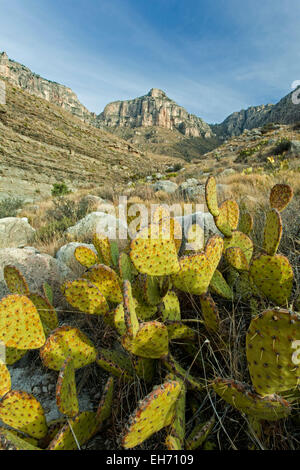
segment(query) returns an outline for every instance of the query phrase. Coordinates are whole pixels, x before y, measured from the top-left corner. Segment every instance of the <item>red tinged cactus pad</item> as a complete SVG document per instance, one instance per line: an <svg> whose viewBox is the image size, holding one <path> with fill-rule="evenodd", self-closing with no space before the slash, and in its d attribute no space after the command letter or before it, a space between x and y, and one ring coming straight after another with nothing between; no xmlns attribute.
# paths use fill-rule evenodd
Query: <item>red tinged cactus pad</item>
<svg viewBox="0 0 300 470"><path fill-rule="evenodd" d="M281 255L270 256L268 255L261 255L253 260L250 266L250 275L257 288L268 298L280 306L286 304L291 294L293 282L293 270L287 258Z"/></svg>
<svg viewBox="0 0 300 470"><path fill-rule="evenodd" d="M214 217L218 216L220 212L218 206L217 195L216 182L215 177L211 176L207 179L205 187L205 193L206 203L209 211Z"/></svg>
<svg viewBox="0 0 300 470"><path fill-rule="evenodd" d="M26 440L20 437L20 436L17 432L1 427L0 430L0 450L11 450L15 451L19 450L24 451L29 451L42 450Z"/></svg>
<svg viewBox="0 0 300 470"><path fill-rule="evenodd" d="M210 295L208 294L202 294L200 297L201 311L204 322L207 329L209 331L217 332L219 330L220 326L220 319L218 309L214 301Z"/></svg>
<svg viewBox="0 0 300 470"><path fill-rule="evenodd" d="M32 293L28 296L35 306L40 316L43 326L46 337L53 330L58 327L58 319L57 314L54 308L45 297L35 293Z"/></svg>
<svg viewBox="0 0 300 470"><path fill-rule="evenodd" d="M232 233L231 237L226 237L224 240L224 252L229 248L233 247L237 247L241 249L244 254L246 258L248 263L250 263L253 253L253 243L251 239L245 234L244 233L239 231L236 231Z"/></svg>
<svg viewBox="0 0 300 470"><path fill-rule="evenodd" d="M95 285L96 285L107 301L115 302L118 303L122 301L121 281L119 277L115 271L108 266L102 264L98 264L89 270L83 277L88 280Z"/></svg>
<svg viewBox="0 0 300 470"><path fill-rule="evenodd" d="M90 248L85 246L79 246L74 250L74 255L77 261L83 266L89 268L98 262L99 262L98 257L94 251Z"/></svg>
<svg viewBox="0 0 300 470"><path fill-rule="evenodd" d="M136 313L136 302L132 295L132 288L130 282L126 279L123 284L123 297L124 317L126 329L126 333L129 337L134 338L139 330L139 324Z"/></svg>
<svg viewBox="0 0 300 470"><path fill-rule="evenodd" d="M271 207L276 209L279 211L281 211L286 208L290 201L292 200L293 196L293 192L292 187L286 184L276 184L272 189L270 195L270 203Z"/></svg>
<svg viewBox="0 0 300 470"><path fill-rule="evenodd" d="M263 248L268 255L274 255L277 251L281 239L282 233L282 222L280 214L277 209L273 209L267 213L264 231L264 235Z"/></svg>
<svg viewBox="0 0 300 470"><path fill-rule="evenodd" d="M0 340L8 347L19 349L35 349L39 348L44 344L46 340L42 323L39 314L31 300L25 296L14 294L3 298L0 302Z"/></svg>
<svg viewBox="0 0 300 470"><path fill-rule="evenodd" d="M278 396L274 395L263 397L256 393L246 384L230 379L218 378L212 382L212 386L215 391L220 397L239 411L257 419L275 421L287 417L291 412L291 407L287 401Z"/></svg>
<svg viewBox="0 0 300 470"><path fill-rule="evenodd" d="M252 382L255 389L260 395L268 395L281 392L292 389L296 389L300 384L300 316L285 309L265 310L261 315L252 319L246 338L246 347L248 366Z"/></svg>
<svg viewBox="0 0 300 470"><path fill-rule="evenodd" d="M77 444L73 436L73 432L74 433L79 444L80 447L90 440L98 429L98 425L97 416L95 412L90 411L86 411L81 413L74 418L68 420L68 421L61 429L50 443L47 450L78 450Z"/></svg>
<svg viewBox="0 0 300 470"><path fill-rule="evenodd" d="M86 335L82 333L79 329L68 326L62 326L53 331L51 335L47 339L45 345L41 348L40 353L41 358L45 366L53 370L60 370L65 360L68 356L72 357L75 369L83 367L95 361L97 356L97 352L93 344Z"/></svg>
<svg viewBox="0 0 300 470"><path fill-rule="evenodd" d="M158 359L167 354L168 352L168 329L164 324L157 321L151 321L140 324L139 329L134 339L127 335L122 336L122 344L125 349L138 356L146 358Z"/></svg>
<svg viewBox="0 0 300 470"><path fill-rule="evenodd" d="M11 379L9 371L6 365L0 361L0 398L10 391L11 387Z"/></svg>
<svg viewBox="0 0 300 470"><path fill-rule="evenodd" d="M77 415L79 411L79 407L78 402L76 388L75 371L72 359L70 355L64 362L60 371L57 383L56 392L56 400L57 406L61 413L69 417L73 417Z"/></svg>
<svg viewBox="0 0 300 470"><path fill-rule="evenodd" d="M0 419L7 425L35 438L40 439L46 436L48 429L43 408L41 404L37 401L33 395L20 391L10 390L2 399L0 403Z"/></svg>
<svg viewBox="0 0 300 470"><path fill-rule="evenodd" d="M193 450L199 448L205 442L213 428L215 423L215 416L213 415L210 420L205 423L201 423L196 425L186 440L185 445L185 449L188 450Z"/></svg>
<svg viewBox="0 0 300 470"><path fill-rule="evenodd" d="M226 237L230 237L233 231L237 229L239 220L239 207L235 200L225 200L219 208L219 215L214 219L216 225L220 232L222 232Z"/></svg>
<svg viewBox="0 0 300 470"><path fill-rule="evenodd" d="M130 257L135 267L139 272L153 276L161 276L173 274L179 271L179 265L177 255L177 251L171 232L164 232L159 225L152 225L146 228L142 229L132 241L130 247Z"/></svg>
<svg viewBox="0 0 300 470"><path fill-rule="evenodd" d="M69 304L80 311L89 314L99 315L104 314L110 310L104 295L100 291L97 285L85 279L79 279L74 281L67 281L61 288L64 295Z"/></svg>
<svg viewBox="0 0 300 470"><path fill-rule="evenodd" d="M182 388L180 381L168 381L154 388L139 404L137 408L130 418L123 439L123 447L127 449L132 448L142 443L152 435L167 426L169 426L174 418L175 405Z"/></svg>
<svg viewBox="0 0 300 470"><path fill-rule="evenodd" d="M8 288L12 294L29 295L29 289L26 281L24 277L21 273L16 267L8 265L7 264L4 268L3 272L4 278Z"/></svg>

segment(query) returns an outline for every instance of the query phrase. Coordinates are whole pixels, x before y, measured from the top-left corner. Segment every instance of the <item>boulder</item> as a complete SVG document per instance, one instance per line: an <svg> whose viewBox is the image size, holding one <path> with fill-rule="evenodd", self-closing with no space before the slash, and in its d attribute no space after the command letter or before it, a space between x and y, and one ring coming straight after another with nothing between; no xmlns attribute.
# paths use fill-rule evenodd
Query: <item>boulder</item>
<svg viewBox="0 0 300 470"><path fill-rule="evenodd" d="M79 277L83 274L86 268L79 263L76 259L74 255L75 249L79 246L84 246L93 250L97 254L96 250L93 244L88 244L82 243L72 242L62 246L56 253L55 257L58 261L63 263L70 269Z"/></svg>
<svg viewBox="0 0 300 470"><path fill-rule="evenodd" d="M8 217L0 219L0 248L6 248L11 247L20 248L30 244L33 242L35 235L35 229L31 227L29 223L27 218Z"/></svg>
<svg viewBox="0 0 300 470"><path fill-rule="evenodd" d="M228 168L224 170L217 176L221 178L229 176L235 174L236 172L235 170L231 168Z"/></svg>
<svg viewBox="0 0 300 470"><path fill-rule="evenodd" d="M8 248L0 249L0 298L1 298L9 293L3 275L3 270L5 265L13 265L23 274L32 292L43 293L42 287L44 282L46 282L52 287L54 295L54 305L61 305L63 298L60 289L61 284L66 280L71 280L76 278L75 274L61 261L47 254L41 253L33 247L26 247L22 249L18 248Z"/></svg>
<svg viewBox="0 0 300 470"><path fill-rule="evenodd" d="M126 221L123 221L117 218L113 215L105 212L92 212L82 219L75 225L68 228L66 232L71 239L80 240L91 240L94 234L97 232L105 235L112 239L118 238L118 233L121 232L121 238L123 238L123 234L125 234L127 227ZM109 205L113 212L114 208L112 205Z"/></svg>
<svg viewBox="0 0 300 470"><path fill-rule="evenodd" d="M288 156L293 157L300 157L300 141L298 140L292 140L291 142L290 149L288 153Z"/></svg>
<svg viewBox="0 0 300 470"><path fill-rule="evenodd" d="M189 228L192 224L196 223L200 225L204 232L204 237L205 243L208 238L212 235L216 234L221 235L214 222L213 216L208 212L199 212L201 211L191 214L180 216L174 218L179 221L181 225L185 235L187 234Z"/></svg>
<svg viewBox="0 0 300 470"><path fill-rule="evenodd" d="M153 188L155 192L160 191L164 191L169 194L171 194L175 192L177 190L178 186L177 184L171 181L167 180L162 180L164 181L159 181L152 185Z"/></svg>

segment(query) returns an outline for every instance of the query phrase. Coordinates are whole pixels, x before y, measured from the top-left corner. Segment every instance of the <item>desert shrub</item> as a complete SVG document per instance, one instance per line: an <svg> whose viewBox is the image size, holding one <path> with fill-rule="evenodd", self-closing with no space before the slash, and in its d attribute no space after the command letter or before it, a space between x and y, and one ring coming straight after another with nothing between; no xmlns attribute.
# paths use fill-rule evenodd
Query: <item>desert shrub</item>
<svg viewBox="0 0 300 470"><path fill-rule="evenodd" d="M15 217L17 214L17 210L23 207L23 200L18 198L12 198L8 197L0 201L0 218L11 217Z"/></svg>
<svg viewBox="0 0 300 470"><path fill-rule="evenodd" d="M282 153L287 151L290 150L291 145L291 141L289 139L283 138L278 142L278 143L272 153L275 155L281 155Z"/></svg>
<svg viewBox="0 0 300 470"><path fill-rule="evenodd" d="M62 196L70 193L71 191L65 182L60 182L62 183L54 183L51 192L52 196L56 197L57 196Z"/></svg>

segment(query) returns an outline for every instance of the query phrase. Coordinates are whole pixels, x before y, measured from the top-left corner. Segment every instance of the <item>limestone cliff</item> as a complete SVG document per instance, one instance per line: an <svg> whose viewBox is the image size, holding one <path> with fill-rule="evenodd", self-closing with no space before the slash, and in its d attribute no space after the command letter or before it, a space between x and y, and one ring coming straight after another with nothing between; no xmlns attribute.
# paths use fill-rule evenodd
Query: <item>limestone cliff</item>
<svg viewBox="0 0 300 470"><path fill-rule="evenodd" d="M102 113L97 117L98 125L114 128L121 127L125 128L152 127L159 127L171 130L178 130L184 135L190 137L203 137L208 138L212 136L212 132L209 126L201 119L191 114L172 100L161 90L153 88L146 95L130 100L113 102L108 104Z"/></svg>

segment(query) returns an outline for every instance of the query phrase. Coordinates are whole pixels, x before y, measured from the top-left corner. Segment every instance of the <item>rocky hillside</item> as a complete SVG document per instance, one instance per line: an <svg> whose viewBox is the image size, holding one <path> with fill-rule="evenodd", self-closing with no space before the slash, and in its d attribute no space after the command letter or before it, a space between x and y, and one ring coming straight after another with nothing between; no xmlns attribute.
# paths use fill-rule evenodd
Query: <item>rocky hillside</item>
<svg viewBox="0 0 300 470"><path fill-rule="evenodd" d="M131 144L109 133L91 126L59 107L24 91L20 88L12 85L5 79L6 87L6 105L0 105L0 197L15 196L20 196L31 199L36 199L50 195L52 186L56 182L65 181L70 188L95 187L109 187L113 190L116 185L130 181L153 172L160 171L167 165L174 163L174 159L161 157L157 159L143 154Z"/></svg>
<svg viewBox="0 0 300 470"><path fill-rule="evenodd" d="M270 104L252 107L250 107L246 110L242 110L234 113L229 116L220 124L212 125L211 127L214 133L215 133L219 136L226 137L240 135L246 129L252 129L264 126L269 123L288 124L293 124L300 120L300 104L293 103L292 97L295 91L293 91L280 100L276 105Z"/></svg>

